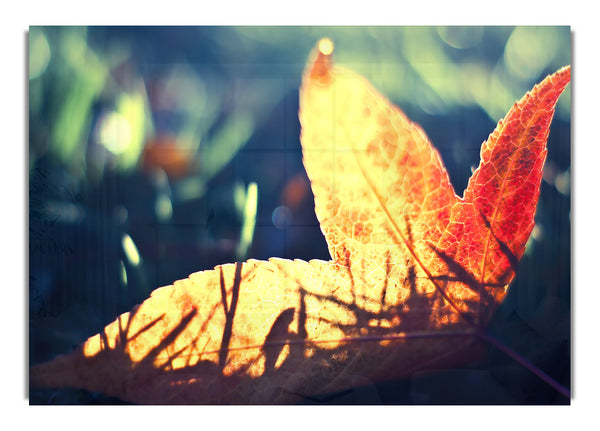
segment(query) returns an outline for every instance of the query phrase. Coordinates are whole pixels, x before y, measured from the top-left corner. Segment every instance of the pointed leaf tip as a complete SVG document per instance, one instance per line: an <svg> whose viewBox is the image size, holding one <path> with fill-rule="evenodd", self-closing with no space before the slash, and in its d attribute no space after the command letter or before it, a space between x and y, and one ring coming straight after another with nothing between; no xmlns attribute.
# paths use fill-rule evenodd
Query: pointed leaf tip
<svg viewBox="0 0 600 431"><path fill-rule="evenodd" d="M332 66L331 61L331 57L334 49L334 45L331 39L327 38L322 38L318 43L313 56L314 59L312 67L310 70L310 79L326 84L329 80L329 76Z"/></svg>

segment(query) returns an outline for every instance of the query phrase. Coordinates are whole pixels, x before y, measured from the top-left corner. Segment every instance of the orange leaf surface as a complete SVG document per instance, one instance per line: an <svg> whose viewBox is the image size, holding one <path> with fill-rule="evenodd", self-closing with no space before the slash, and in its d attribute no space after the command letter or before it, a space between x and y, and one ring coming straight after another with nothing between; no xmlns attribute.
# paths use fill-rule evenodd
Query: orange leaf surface
<svg viewBox="0 0 600 431"><path fill-rule="evenodd" d="M532 229L546 151L546 143L556 101L571 78L569 66L546 78L515 105L482 146L480 165L471 178L463 198L456 196L441 158L421 129L376 91L364 78L331 63L332 43L324 39L310 58L300 93L303 158L315 198L315 210L331 254L331 262L274 259L223 265L155 290L147 300L112 323L73 352L30 368L30 385L37 387L78 387L141 403L296 403L306 396L343 390L365 377L376 379L404 376L437 365L461 362L480 328L489 321L495 307L503 300Z"/></svg>

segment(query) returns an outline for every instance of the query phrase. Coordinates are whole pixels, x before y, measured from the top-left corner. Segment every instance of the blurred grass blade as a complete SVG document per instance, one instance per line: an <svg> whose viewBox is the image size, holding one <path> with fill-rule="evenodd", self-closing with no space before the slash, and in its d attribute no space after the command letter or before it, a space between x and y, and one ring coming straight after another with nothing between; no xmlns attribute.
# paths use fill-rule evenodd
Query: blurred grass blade
<svg viewBox="0 0 600 431"><path fill-rule="evenodd" d="M130 264L134 266L138 266L141 262L141 258L137 248L132 238L128 234L124 234L122 238L122 246L127 259Z"/></svg>
<svg viewBox="0 0 600 431"><path fill-rule="evenodd" d="M51 58L51 49L46 36L42 30L42 28L36 27L31 27L29 35L29 80L35 79L41 76L46 70Z"/></svg>
<svg viewBox="0 0 600 431"><path fill-rule="evenodd" d="M144 83L140 81L139 89L131 94L125 93L121 94L117 103L117 110L128 122L131 132L130 139L118 158L120 168L124 170L135 168L143 148L146 136L152 133L153 129L148 99Z"/></svg>
<svg viewBox="0 0 600 431"><path fill-rule="evenodd" d="M248 250L252 242L256 223L258 188L256 182L251 182L248 186L246 194L243 223L240 236L240 241L236 250L236 258L239 260L243 260L246 258Z"/></svg>
<svg viewBox="0 0 600 431"><path fill-rule="evenodd" d="M129 291L128 281L127 274L127 270L125 264L122 259L120 260L119 261L119 272L120 280L122 288L122 297L124 301L128 301Z"/></svg>
<svg viewBox="0 0 600 431"><path fill-rule="evenodd" d="M244 112L238 112L230 115L211 141L204 151L202 165L203 178L207 181L219 172L226 164L230 162L240 149L244 145L254 132L255 124L251 114Z"/></svg>
<svg viewBox="0 0 600 431"><path fill-rule="evenodd" d="M102 91L108 76L108 67L88 48L85 38L87 33L75 29L64 32L61 47L67 68L65 68L65 82L73 82L69 86L52 132L52 149L59 159L74 170L82 170L85 166L83 162L86 147L83 143L91 125L92 105Z"/></svg>

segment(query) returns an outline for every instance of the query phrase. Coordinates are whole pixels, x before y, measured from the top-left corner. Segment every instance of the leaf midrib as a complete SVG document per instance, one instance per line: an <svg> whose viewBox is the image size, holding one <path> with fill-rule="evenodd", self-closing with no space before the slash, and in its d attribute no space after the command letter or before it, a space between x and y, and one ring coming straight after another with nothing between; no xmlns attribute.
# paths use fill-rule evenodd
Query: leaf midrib
<svg viewBox="0 0 600 431"><path fill-rule="evenodd" d="M367 175L358 155L356 149L353 144L352 149L352 153L362 175L371 190L376 198L385 215L403 244L405 245L409 252L417 263L425 273L427 277L442 296L458 313L466 322L474 326L474 324L458 307L454 302L446 293L442 287L438 285L432 274L420 259L416 252L402 233L399 227L391 215L382 197L378 192L375 186ZM400 244L400 242L396 240L396 244Z"/></svg>

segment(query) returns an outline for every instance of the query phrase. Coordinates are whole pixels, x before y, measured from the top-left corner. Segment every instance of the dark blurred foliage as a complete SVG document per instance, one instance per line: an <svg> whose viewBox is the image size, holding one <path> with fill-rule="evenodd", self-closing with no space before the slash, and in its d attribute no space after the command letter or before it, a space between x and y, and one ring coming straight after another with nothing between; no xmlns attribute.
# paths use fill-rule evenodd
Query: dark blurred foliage
<svg viewBox="0 0 600 431"><path fill-rule="evenodd" d="M570 31L568 27L331 27L31 27L29 38L29 363L37 363L66 352L147 297L153 289L219 264L253 258L330 259L314 211L313 195L302 164L298 120L298 89L307 55L321 37L328 36L336 43L335 60L366 76L382 92L422 126L442 156L459 196L478 162L480 146L512 104L549 73L570 62ZM548 143L548 155L534 231L509 294L491 322L489 332L566 387L570 388L570 89L559 100ZM435 371L405 380L370 382L344 393L305 400L309 404L562 404L570 402L517 363L490 346L483 346L484 354L461 368ZM29 390L31 404L113 404L121 401L84 391L63 389L59 390Z"/></svg>

